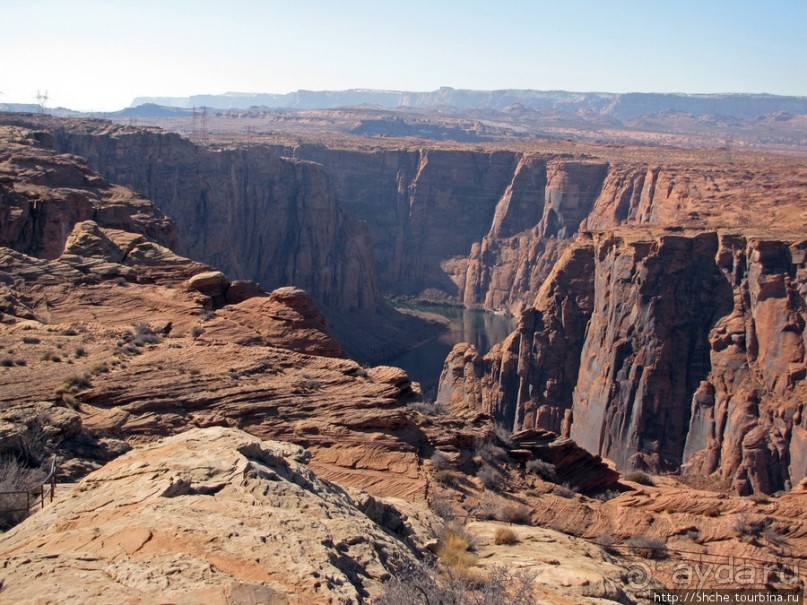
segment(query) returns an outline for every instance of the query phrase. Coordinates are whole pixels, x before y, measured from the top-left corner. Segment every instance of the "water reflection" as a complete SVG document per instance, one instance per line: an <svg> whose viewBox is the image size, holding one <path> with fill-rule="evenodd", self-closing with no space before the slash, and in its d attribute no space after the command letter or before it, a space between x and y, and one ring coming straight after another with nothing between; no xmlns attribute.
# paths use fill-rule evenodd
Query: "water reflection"
<svg viewBox="0 0 807 605"><path fill-rule="evenodd" d="M455 344L463 342L473 343L482 354L487 353L493 345L501 341L517 327L517 319L510 316L465 308L421 303L397 304L398 307L441 315L449 320L448 329L441 333L435 334L435 338L419 345L409 351L388 360L384 363L404 368L413 380L420 382L425 394L431 396L435 394L444 361Z"/></svg>

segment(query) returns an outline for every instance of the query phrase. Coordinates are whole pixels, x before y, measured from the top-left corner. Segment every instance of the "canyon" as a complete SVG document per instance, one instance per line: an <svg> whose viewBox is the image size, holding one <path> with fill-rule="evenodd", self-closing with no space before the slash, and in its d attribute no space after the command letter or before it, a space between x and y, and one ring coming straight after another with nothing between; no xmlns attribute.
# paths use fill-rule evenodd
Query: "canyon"
<svg viewBox="0 0 807 605"><path fill-rule="evenodd" d="M0 114L0 451L21 458L56 452L64 478L81 482L75 490L0 539L0 599L50 601L28 579L35 574L52 575L68 602L127 594L156 603L156 573L178 602L276 599L280 602L373 602L400 568L431 559L439 549L439 528L453 515L475 518L466 528L479 539L479 568L528 566L536 575L537 592L551 602L643 601L648 595L626 581L632 554L627 542L638 534L665 540L675 552L694 551L702 557L745 557L779 566L778 587L787 565L804 561L807 449L805 336L807 168L797 159L773 155L654 148L586 146L562 141L484 145L369 139L290 140L286 134L252 147L224 138L203 147L170 133L91 120ZM518 328L484 356L471 344L457 344L445 364L435 404L400 368L359 363L418 342L437 325L393 310L386 295L517 314ZM518 509L521 546L505 547L492 540L503 511ZM258 506L281 524L308 518L287 537L262 533ZM656 569L656 580L668 581L677 555ZM282 576L265 573L297 561L301 551L306 561ZM634 469L656 474L649 483L631 480ZM222 514L233 520L234 535L217 522ZM211 542L189 519L219 536Z"/></svg>
<svg viewBox="0 0 807 605"><path fill-rule="evenodd" d="M379 141L371 148L357 148L338 138L328 144L309 142L204 149L172 134L87 121L60 123L52 130L55 149L88 158L91 168L151 199L177 222L178 251L273 288L290 283L309 291L350 353L368 359L382 359L386 341L407 349L421 332L410 328L417 320L388 308L382 295L400 296L520 314L520 328L484 361L466 362L470 354L464 347L448 359L437 402L471 405L515 430L540 427L572 438L592 452L613 460L620 469L717 475L742 493L791 489L807 474L804 412L799 400L805 376L803 226L807 219L801 199L806 176L803 162L781 156L748 154L740 161L727 151L693 152L678 149L602 148L561 142L490 149L438 143L425 148L403 141Z"/></svg>

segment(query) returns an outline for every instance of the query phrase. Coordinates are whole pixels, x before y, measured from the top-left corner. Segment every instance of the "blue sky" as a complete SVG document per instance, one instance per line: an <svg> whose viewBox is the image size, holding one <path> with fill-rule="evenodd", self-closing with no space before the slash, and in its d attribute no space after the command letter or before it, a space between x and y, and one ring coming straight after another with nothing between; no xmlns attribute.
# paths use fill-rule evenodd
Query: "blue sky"
<svg viewBox="0 0 807 605"><path fill-rule="evenodd" d="M49 91L51 105L87 110L112 110L127 107L135 96L175 96L232 91L281 93L299 89L330 90L369 88L425 91L444 86L479 89L526 88L552 90L628 92L762 92L807 96L807 0L642 0L486 0L340 0L198 0L194 2L163 0L0 0L0 92L0 102L33 102L38 89Z"/></svg>

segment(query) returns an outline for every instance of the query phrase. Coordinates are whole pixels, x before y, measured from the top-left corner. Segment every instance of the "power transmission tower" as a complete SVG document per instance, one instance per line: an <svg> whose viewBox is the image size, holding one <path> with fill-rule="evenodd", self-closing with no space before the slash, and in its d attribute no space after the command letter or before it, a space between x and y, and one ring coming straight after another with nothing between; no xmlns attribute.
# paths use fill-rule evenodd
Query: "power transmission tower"
<svg viewBox="0 0 807 605"><path fill-rule="evenodd" d="M42 94L38 89L36 97L39 107L39 113L46 114L47 106L47 102L49 98L47 90Z"/></svg>

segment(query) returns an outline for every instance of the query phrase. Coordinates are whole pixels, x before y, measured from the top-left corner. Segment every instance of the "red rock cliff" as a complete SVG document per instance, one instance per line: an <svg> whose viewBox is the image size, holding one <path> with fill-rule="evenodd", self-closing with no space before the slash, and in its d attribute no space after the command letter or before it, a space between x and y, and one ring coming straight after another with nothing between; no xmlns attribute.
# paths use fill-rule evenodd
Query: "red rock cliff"
<svg viewBox="0 0 807 605"><path fill-rule="evenodd" d="M291 284L307 290L321 306L343 312L356 311L374 313L382 298L374 272L369 232L363 225L347 216L335 201L323 170L314 164L281 158L261 148L215 151L202 148L174 134L87 122L61 125L54 136L59 149L85 157L93 168L111 181L126 185L147 197L176 220L179 253L214 265L236 277L254 280L269 288Z"/></svg>
<svg viewBox="0 0 807 605"><path fill-rule="evenodd" d="M471 405L485 409L516 428L542 427L569 435L590 451L612 459L623 469L643 468L658 472L678 469L730 479L739 493L792 488L807 474L807 424L804 417L805 366L805 241L786 241L712 232L696 234L629 230L580 238L564 255L521 320L519 329L483 359L467 348L458 346L446 362L438 399L453 406Z"/></svg>

